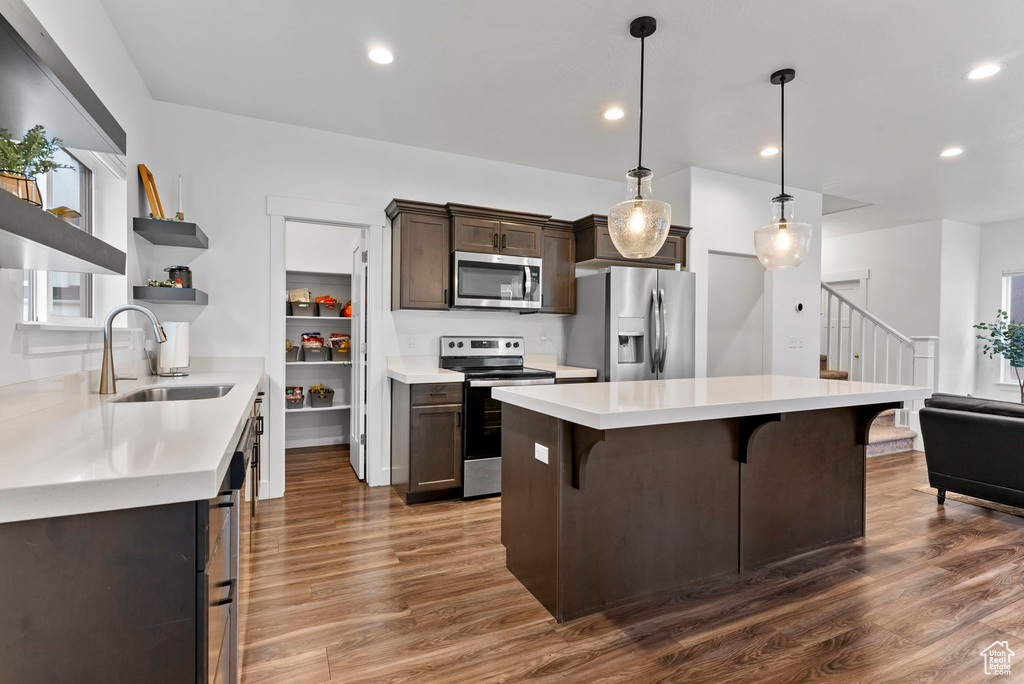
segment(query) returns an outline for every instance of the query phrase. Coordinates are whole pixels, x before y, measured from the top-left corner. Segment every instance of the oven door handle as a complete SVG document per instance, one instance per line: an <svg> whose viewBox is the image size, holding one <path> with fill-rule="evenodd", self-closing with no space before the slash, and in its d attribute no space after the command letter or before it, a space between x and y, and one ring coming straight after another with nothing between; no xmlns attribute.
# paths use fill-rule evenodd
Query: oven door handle
<svg viewBox="0 0 1024 684"><path fill-rule="evenodd" d="M542 385L547 385L554 384L554 378L538 378L534 379L492 379L468 380L468 387L492 387L515 386Z"/></svg>

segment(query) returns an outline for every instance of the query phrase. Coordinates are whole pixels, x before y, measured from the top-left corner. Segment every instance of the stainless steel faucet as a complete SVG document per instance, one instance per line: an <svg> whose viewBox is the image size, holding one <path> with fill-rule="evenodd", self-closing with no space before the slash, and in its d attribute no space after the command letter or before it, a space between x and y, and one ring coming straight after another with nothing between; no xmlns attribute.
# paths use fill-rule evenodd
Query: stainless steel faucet
<svg viewBox="0 0 1024 684"><path fill-rule="evenodd" d="M99 393L100 395L116 394L116 378L114 370L112 338L112 326L114 318L122 312L132 310L138 311L146 315L152 323L157 342L162 344L167 340L166 335L159 321L153 312L147 308L132 304L127 304L113 308L107 315L104 324L104 344Z"/></svg>

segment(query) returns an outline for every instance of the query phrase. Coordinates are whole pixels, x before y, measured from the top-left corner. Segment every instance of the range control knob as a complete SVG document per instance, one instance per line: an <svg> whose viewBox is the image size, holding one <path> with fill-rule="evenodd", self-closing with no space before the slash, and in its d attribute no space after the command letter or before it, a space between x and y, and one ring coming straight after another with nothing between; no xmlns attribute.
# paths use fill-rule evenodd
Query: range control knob
<svg viewBox="0 0 1024 684"><path fill-rule="evenodd" d="M506 342L505 344L506 348L509 348L513 345L509 342Z"/></svg>
<svg viewBox="0 0 1024 684"><path fill-rule="evenodd" d="M455 342L450 341L448 345L450 349L455 347Z"/></svg>
<svg viewBox="0 0 1024 684"><path fill-rule="evenodd" d="M457 345L460 349L461 348L464 346L464 343L460 341Z"/></svg>
<svg viewBox="0 0 1024 684"><path fill-rule="evenodd" d="M516 342L512 345L516 348L518 348L520 346L518 342Z"/></svg>

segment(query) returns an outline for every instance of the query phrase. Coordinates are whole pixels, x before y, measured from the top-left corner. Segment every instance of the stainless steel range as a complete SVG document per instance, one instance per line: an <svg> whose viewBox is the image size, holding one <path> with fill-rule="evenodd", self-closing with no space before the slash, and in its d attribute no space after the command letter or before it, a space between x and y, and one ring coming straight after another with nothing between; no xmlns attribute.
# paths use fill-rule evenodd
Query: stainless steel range
<svg viewBox="0 0 1024 684"><path fill-rule="evenodd" d="M442 368L462 372L465 376L463 395L464 417L463 424L463 496L467 498L496 494L501 492L501 403L491 398L491 388L505 386L555 384L554 372L523 368L525 344L522 337L441 337L440 364Z"/></svg>

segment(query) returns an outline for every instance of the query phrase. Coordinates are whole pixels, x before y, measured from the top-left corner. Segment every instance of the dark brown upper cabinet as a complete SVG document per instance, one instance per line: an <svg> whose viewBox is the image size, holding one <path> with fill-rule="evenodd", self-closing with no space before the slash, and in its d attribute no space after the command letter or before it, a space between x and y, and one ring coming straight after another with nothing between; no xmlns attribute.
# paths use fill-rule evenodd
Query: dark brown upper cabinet
<svg viewBox="0 0 1024 684"><path fill-rule="evenodd" d="M451 219L444 205L440 205L395 199L387 207L386 213L392 224L392 309L448 309L449 296Z"/></svg>
<svg viewBox="0 0 1024 684"><path fill-rule="evenodd" d="M607 216L599 215L591 215L573 222L573 228L576 238L576 262L591 262L607 265L645 264L653 266L674 267L677 263L684 269L686 265L686 238L692 228L672 225L665 243L657 255L646 259L627 259L618 252L611 239L607 223Z"/></svg>
<svg viewBox="0 0 1024 684"><path fill-rule="evenodd" d="M452 222L451 250L538 258L542 256L542 235L544 227L550 216L450 203L447 206Z"/></svg>
<svg viewBox="0 0 1024 684"><path fill-rule="evenodd" d="M541 271L542 299L540 313L574 314L576 297L575 258L575 237L572 231L572 223L568 221L552 220L544 227L542 234L542 267Z"/></svg>

